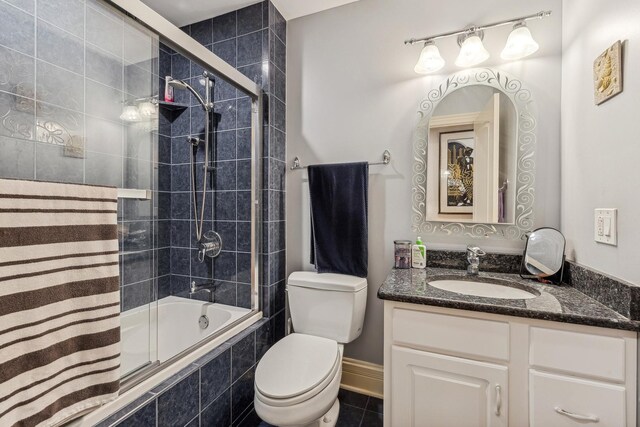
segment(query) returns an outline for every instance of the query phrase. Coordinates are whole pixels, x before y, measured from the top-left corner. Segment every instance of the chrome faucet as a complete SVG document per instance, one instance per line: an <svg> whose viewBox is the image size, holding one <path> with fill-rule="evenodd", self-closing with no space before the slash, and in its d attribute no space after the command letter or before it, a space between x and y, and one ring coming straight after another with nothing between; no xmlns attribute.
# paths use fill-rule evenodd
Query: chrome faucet
<svg viewBox="0 0 640 427"><path fill-rule="evenodd" d="M485 256L487 253L478 247L474 246L467 246L467 260L469 264L467 268L467 275L479 275L479 269L480 257Z"/></svg>
<svg viewBox="0 0 640 427"><path fill-rule="evenodd" d="M189 297L191 297L195 294L202 291L207 292L208 297L206 301L213 303L214 301L214 294L212 289L213 283L207 283L200 285L196 285L196 281L192 281L191 284L189 293Z"/></svg>

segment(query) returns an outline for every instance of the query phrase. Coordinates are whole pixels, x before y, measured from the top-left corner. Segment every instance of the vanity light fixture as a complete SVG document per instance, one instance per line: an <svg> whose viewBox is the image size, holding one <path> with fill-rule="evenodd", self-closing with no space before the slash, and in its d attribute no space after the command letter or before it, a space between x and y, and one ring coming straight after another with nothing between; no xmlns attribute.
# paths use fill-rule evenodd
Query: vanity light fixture
<svg viewBox="0 0 640 427"><path fill-rule="evenodd" d="M425 43L414 69L416 73L425 74L436 72L445 66L445 62L440 53L438 48L433 40L427 40Z"/></svg>
<svg viewBox="0 0 640 427"><path fill-rule="evenodd" d="M508 37L505 47L501 54L501 58L505 60L517 60L528 56L534 53L539 49L539 45L533 38L530 31L526 25L526 23L522 21L515 24L512 31Z"/></svg>
<svg viewBox="0 0 640 427"><path fill-rule="evenodd" d="M121 116L120 114L120 119L127 122L138 122L142 120L142 118L138 109L135 105L126 105L123 109Z"/></svg>
<svg viewBox="0 0 640 427"><path fill-rule="evenodd" d="M533 14L480 26L471 26L461 30L438 34L433 36L405 40L404 45L412 45L418 43L425 43L419 59L414 69L417 73L426 74L440 70L444 65L444 60L435 44L436 40L453 36L457 36L460 47L460 52L455 62L459 67L469 67L477 65L487 60L490 54L483 45L484 30L507 25L513 25L513 30L509 36L501 57L506 60L517 60L530 55L538 50L539 46L535 41L525 23L530 20L543 19L551 15L552 11L543 11Z"/></svg>
<svg viewBox="0 0 640 427"><path fill-rule="evenodd" d="M490 56L489 52L487 51L482 42L483 35L483 31L473 31L459 36L458 43L460 46L460 51L455 63L458 67L469 67L477 65L487 60Z"/></svg>

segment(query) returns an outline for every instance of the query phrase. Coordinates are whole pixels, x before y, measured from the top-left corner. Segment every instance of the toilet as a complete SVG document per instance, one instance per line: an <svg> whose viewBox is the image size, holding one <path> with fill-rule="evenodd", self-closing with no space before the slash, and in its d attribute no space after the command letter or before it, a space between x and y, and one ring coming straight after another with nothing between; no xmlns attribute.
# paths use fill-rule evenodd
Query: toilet
<svg viewBox="0 0 640 427"><path fill-rule="evenodd" d="M307 272L294 272L288 277L287 292L294 333L288 335L268 350L258 364L255 374L255 411L261 419L273 425L283 427L295 426L320 427L334 427L339 413L338 393L341 381L343 346L359 337L362 331L367 297L367 279L339 274Z"/></svg>

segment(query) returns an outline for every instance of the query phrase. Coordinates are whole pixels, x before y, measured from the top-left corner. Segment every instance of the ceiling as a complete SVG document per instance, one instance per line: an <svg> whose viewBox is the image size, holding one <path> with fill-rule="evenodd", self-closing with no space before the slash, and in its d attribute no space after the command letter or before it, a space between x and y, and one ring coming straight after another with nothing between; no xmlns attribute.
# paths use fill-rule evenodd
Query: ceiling
<svg viewBox="0 0 640 427"><path fill-rule="evenodd" d="M179 27L199 21L206 18L218 16L259 2L255 0L141 0L146 4ZM358 0L271 0L277 9L282 13L286 20L290 20L353 2Z"/></svg>

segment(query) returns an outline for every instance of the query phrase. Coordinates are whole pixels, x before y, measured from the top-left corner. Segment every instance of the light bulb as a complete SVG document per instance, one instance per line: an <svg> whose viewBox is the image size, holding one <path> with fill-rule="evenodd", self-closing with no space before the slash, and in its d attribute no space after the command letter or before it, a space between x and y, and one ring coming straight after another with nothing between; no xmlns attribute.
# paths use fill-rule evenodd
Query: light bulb
<svg viewBox="0 0 640 427"><path fill-rule="evenodd" d="M138 109L140 116L144 117L145 118L152 118L157 116L157 110L156 106L152 103L147 101L148 102L143 102L139 104Z"/></svg>
<svg viewBox="0 0 640 427"><path fill-rule="evenodd" d="M124 121L131 122L136 122L141 121L141 116L139 111L137 107L136 106L128 105L130 106L125 106L121 115L120 114L120 119Z"/></svg>
<svg viewBox="0 0 640 427"><path fill-rule="evenodd" d="M438 48L433 41L427 41L422 50L417 63L414 68L415 73L426 74L436 72L445 66L445 62L440 53Z"/></svg>
<svg viewBox="0 0 640 427"><path fill-rule="evenodd" d="M514 24L514 28L508 37L505 47L501 54L501 58L505 60L517 60L528 56L534 53L539 49L539 45L533 38L530 31L526 26L524 22Z"/></svg>
<svg viewBox="0 0 640 427"><path fill-rule="evenodd" d="M464 39L463 43L462 41L460 52L456 60L455 64L460 67L469 67L480 64L488 59L490 55L489 53L485 48L480 37L476 33L472 33Z"/></svg>

